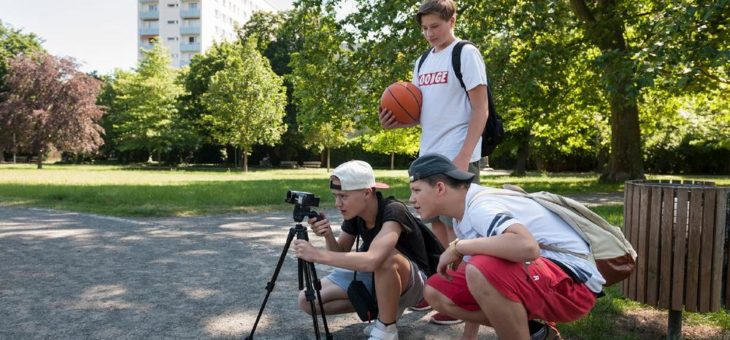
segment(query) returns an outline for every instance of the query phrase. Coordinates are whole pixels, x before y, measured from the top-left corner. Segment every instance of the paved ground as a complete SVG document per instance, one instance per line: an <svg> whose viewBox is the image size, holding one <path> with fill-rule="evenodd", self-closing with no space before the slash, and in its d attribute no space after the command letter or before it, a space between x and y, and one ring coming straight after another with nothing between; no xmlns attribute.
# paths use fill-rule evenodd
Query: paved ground
<svg viewBox="0 0 730 340"><path fill-rule="evenodd" d="M41 209L0 206L0 339L218 339L241 338L249 334L266 292L265 287L271 276L293 222L290 211L274 213L266 216L234 215L155 219L126 219ZM295 301L297 292L296 261L288 254L255 334L258 339L311 339L315 336L311 317L299 311ZM406 312L399 326L401 339L441 339L458 337L463 326L439 326L428 324L428 312ZM360 331L366 326L353 315L326 318L334 339L363 338ZM491 329L481 327L482 338L495 338ZM322 278L331 268L317 265L317 272ZM324 246L319 238L314 237L315 245ZM332 211L325 211L330 216L338 216Z"/></svg>

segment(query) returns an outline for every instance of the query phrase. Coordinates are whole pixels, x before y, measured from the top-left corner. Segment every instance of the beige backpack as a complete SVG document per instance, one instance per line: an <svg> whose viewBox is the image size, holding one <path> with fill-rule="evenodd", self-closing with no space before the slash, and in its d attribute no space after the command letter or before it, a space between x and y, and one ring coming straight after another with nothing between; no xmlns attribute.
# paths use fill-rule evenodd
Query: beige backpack
<svg viewBox="0 0 730 340"><path fill-rule="evenodd" d="M582 204L570 198L547 192L528 193L518 186L505 184L502 189L488 187L474 197L484 194L491 195L509 195L529 198L556 214L573 228L589 246L591 250L591 257L576 253L551 245L539 245L543 249L571 254L594 262L606 281L605 287L626 279L635 267L637 254L620 229L612 225L600 216L587 208Z"/></svg>

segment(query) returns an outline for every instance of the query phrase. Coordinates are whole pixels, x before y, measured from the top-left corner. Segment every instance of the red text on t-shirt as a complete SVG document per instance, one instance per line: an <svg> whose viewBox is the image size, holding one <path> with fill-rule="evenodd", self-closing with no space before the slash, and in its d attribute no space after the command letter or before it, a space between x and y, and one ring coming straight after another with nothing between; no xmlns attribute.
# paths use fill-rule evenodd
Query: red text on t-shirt
<svg viewBox="0 0 730 340"><path fill-rule="evenodd" d="M419 75L418 80L420 86L424 86L438 84L443 84L448 83L448 71L438 71L440 72L427 73Z"/></svg>

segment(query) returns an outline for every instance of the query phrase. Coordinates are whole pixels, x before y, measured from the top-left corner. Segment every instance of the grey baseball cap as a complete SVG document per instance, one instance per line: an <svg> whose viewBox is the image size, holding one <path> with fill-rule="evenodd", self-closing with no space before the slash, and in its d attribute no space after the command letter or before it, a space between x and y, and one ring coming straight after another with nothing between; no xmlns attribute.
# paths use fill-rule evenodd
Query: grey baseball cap
<svg viewBox="0 0 730 340"><path fill-rule="evenodd" d="M444 174L457 180L471 181L475 175L475 174L460 170L449 159L442 155L433 153L422 156L412 162L409 168L409 181L412 182L434 175L440 174Z"/></svg>

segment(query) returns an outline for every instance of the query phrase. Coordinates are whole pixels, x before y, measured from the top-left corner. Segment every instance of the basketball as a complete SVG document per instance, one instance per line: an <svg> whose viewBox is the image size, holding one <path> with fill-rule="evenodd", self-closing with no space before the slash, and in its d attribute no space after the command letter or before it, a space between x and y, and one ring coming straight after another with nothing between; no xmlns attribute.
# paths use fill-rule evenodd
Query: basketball
<svg viewBox="0 0 730 340"><path fill-rule="evenodd" d="M420 117L422 99L422 95L419 89L410 82L405 82L399 81L388 86L381 96L380 103L380 107L388 109L392 112L395 118L398 122L407 124L417 122Z"/></svg>

